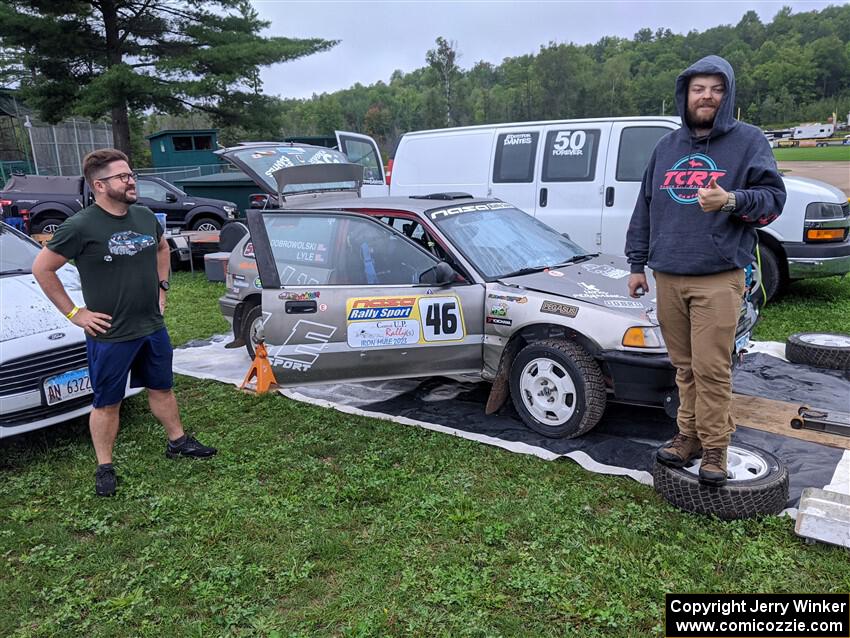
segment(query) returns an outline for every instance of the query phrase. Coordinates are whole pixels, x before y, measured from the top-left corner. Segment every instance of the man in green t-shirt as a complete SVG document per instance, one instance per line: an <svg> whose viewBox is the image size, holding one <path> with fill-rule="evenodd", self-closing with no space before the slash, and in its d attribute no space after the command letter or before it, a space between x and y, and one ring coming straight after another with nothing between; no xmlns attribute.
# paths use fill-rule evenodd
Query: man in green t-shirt
<svg viewBox="0 0 850 638"><path fill-rule="evenodd" d="M136 181L125 154L115 149L101 149L86 155L83 164L84 175L96 202L74 215L61 225L34 262L33 274L47 296L68 319L86 331L89 372L93 391L93 409L90 416L90 429L97 459L96 494L111 497L116 491L116 478L112 463L112 451L119 427L119 412L129 373L131 387L147 387L150 410L165 428L169 439L166 449L166 457L211 457L216 449L206 446L184 433L173 389L172 348L163 318L169 282L170 250L158 220L148 208L137 204ZM86 306L79 309L69 297L55 272L72 258L79 272Z"/></svg>

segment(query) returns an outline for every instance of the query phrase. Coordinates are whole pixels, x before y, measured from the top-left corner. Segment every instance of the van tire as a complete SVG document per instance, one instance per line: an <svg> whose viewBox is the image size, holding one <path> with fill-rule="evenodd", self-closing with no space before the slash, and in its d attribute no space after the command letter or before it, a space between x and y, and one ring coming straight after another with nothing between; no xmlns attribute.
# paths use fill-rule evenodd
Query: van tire
<svg viewBox="0 0 850 638"><path fill-rule="evenodd" d="M525 424L532 430L548 438L575 438L591 430L601 419L606 403L606 389L604 379L598 364L582 347L572 341L553 339L531 343L519 352L511 365L510 390L514 406Z"/></svg>
<svg viewBox="0 0 850 638"><path fill-rule="evenodd" d="M782 284L782 274L776 254L764 244L759 244L759 250L761 269L761 279L766 301L772 300L780 291Z"/></svg>
<svg viewBox="0 0 850 638"><path fill-rule="evenodd" d="M850 370L850 335L834 333L794 333L787 338L785 351L786 357L790 362L821 368L839 370Z"/></svg>
<svg viewBox="0 0 850 638"><path fill-rule="evenodd" d="M789 492L789 473L785 464L775 456L757 447L739 443L728 446L730 459L735 455L753 460L760 470L753 479L743 478L728 481L723 486L715 487L700 484L695 462L683 468L674 468L657 461L653 469L654 489L663 498L676 507L687 512L716 516L724 520L733 520L780 513L787 504ZM741 473L746 477L745 470Z"/></svg>
<svg viewBox="0 0 850 638"><path fill-rule="evenodd" d="M44 218L32 226L30 230L31 234L51 234L64 222L66 218L48 217L50 218Z"/></svg>

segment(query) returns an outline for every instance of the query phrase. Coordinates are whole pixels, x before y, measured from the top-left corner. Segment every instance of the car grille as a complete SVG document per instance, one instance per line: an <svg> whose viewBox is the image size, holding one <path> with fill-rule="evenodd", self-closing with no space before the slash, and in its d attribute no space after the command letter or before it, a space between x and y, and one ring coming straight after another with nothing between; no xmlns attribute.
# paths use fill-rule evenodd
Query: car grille
<svg viewBox="0 0 850 638"><path fill-rule="evenodd" d="M88 395L60 403L49 406L41 406L13 412L5 413L0 416L0 427L9 427L21 425L72 411L92 404L92 396Z"/></svg>
<svg viewBox="0 0 850 638"><path fill-rule="evenodd" d="M0 396L7 396L40 389L41 382L44 378L70 370L87 366L86 344L80 344L48 351L4 362L0 367Z"/></svg>

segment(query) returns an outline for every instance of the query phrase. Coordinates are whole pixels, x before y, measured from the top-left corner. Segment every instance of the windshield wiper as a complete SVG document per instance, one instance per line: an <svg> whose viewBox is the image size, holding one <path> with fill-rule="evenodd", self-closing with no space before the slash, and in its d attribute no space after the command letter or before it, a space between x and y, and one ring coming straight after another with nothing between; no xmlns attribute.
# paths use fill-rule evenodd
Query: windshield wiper
<svg viewBox="0 0 850 638"><path fill-rule="evenodd" d="M581 261L587 259L598 256L600 253L577 254L575 255L565 262L554 265L543 265L523 268L513 272L501 275L500 278L505 278L519 276L544 271L544 270L557 268Z"/></svg>
<svg viewBox="0 0 850 638"><path fill-rule="evenodd" d="M575 255L565 262L554 266L550 266L550 268L556 268L574 263L595 257L599 255L599 253L589 253L585 254L579 254Z"/></svg>
<svg viewBox="0 0 850 638"><path fill-rule="evenodd" d="M529 267L523 268L513 272L505 274L499 275L499 278L506 278L525 275L543 271L550 267L542 264L541 266Z"/></svg>

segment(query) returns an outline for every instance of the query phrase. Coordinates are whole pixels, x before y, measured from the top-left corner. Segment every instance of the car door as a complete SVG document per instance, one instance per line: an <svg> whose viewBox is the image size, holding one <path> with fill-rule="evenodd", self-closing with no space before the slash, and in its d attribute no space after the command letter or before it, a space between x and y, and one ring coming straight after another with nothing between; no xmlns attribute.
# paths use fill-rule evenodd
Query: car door
<svg viewBox="0 0 850 638"><path fill-rule="evenodd" d="M490 181L488 194L503 200L534 216L537 199L537 172L536 167L539 161L540 126L521 127L499 128L496 133L496 139L492 150Z"/></svg>
<svg viewBox="0 0 850 638"><path fill-rule="evenodd" d="M389 191L386 185L384 168L382 158L377 143L370 136L344 131L335 131L338 147L341 152L345 154L350 162L362 165L364 169L364 177L360 193L365 197L374 196L387 196Z"/></svg>
<svg viewBox="0 0 850 638"><path fill-rule="evenodd" d="M611 122L573 122L546 126L543 132L542 157L539 168L538 198L535 215L540 220L562 233L567 233L571 239L587 250L595 252L600 250L602 191L604 181L605 153L611 128Z"/></svg>
<svg viewBox="0 0 850 638"><path fill-rule="evenodd" d="M163 185L153 180L141 178L136 182L138 203L149 208L155 213L165 213L168 225L181 225L184 221L184 213L182 204L177 196Z"/></svg>
<svg viewBox="0 0 850 638"><path fill-rule="evenodd" d="M371 217L354 213L315 211L249 211L248 218L258 268L262 282L263 332L270 360L279 383L284 385L481 372L482 362L484 286L460 281L443 286L418 284L421 274L437 265L439 260L399 232Z"/></svg>
<svg viewBox="0 0 850 638"><path fill-rule="evenodd" d="M667 122L624 122L614 122L608 144L608 160L605 170L604 187L604 199L601 223L601 243L599 248L602 252L620 255L624 254L625 238L629 223L640 189L643 174L657 142L664 136L676 128L675 124Z"/></svg>

